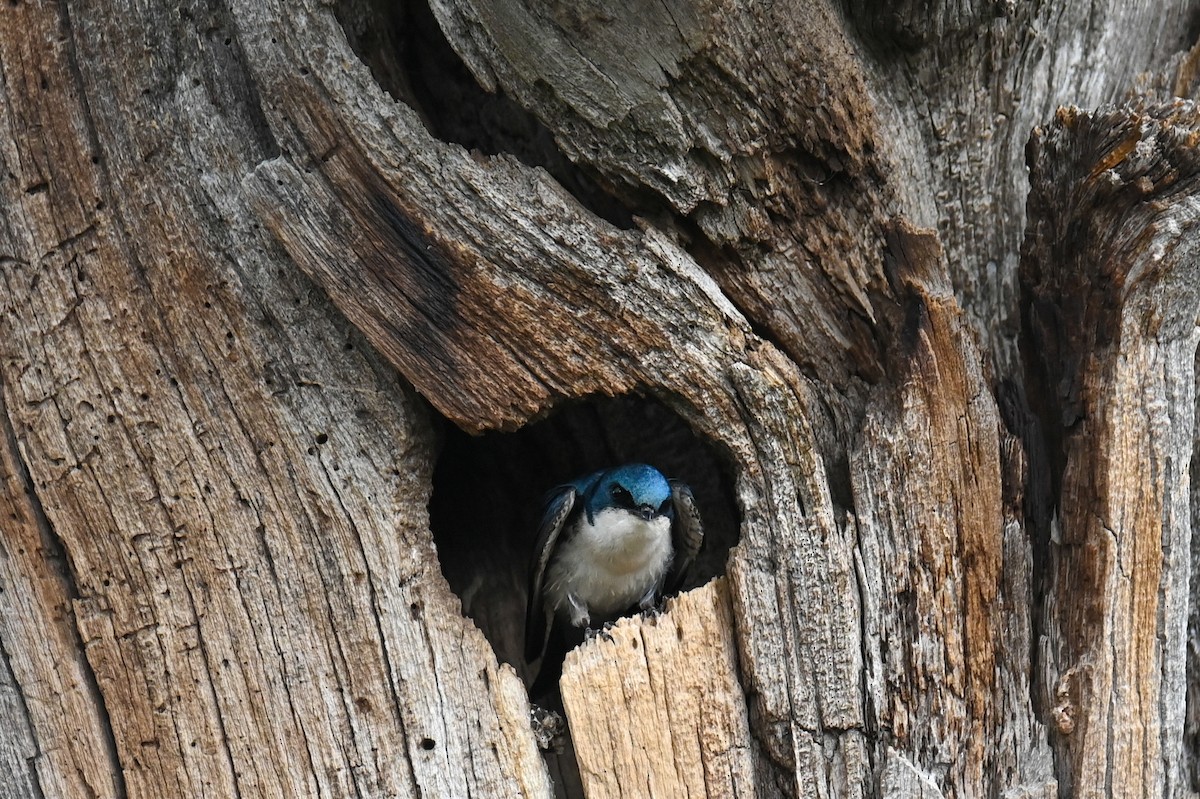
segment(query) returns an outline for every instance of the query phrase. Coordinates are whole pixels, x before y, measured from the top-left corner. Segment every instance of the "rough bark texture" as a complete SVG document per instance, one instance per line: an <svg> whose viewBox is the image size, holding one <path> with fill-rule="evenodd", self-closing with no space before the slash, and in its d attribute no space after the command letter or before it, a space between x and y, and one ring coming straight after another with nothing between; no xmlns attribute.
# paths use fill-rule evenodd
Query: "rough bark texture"
<svg viewBox="0 0 1200 799"><path fill-rule="evenodd" d="M1030 547L1022 526L1021 500L1024 460L1020 446L1005 432L947 280L936 269L941 257L932 236L908 236L893 243L907 291L913 295L912 310L897 357L895 389L881 393L868 409L852 464L863 585L867 683L879 726L904 747L889 752L887 762L910 757L914 762L946 764L941 783L963 787L966 795L984 795L996 784L1052 793L1053 782L1041 727L1032 716L1028 669L1031 641ZM882 474L894 476L882 486L877 477Z"/></svg>
<svg viewBox="0 0 1200 799"><path fill-rule="evenodd" d="M1193 466L1198 299L1196 112L1159 96L1192 92L1194 0L1065 2L627 3L194 0L180 5L7 3L0 8L0 701L2 796L547 796L573 792L795 796L1186 796L1198 789L1199 689ZM658 621L635 619L568 659L561 687L579 761L538 755L519 661L523 576L538 494L559 479L631 458L656 460L697 489L712 540L694 583L727 569L728 579L679 598ZM1141 72L1146 99L1100 111L1075 111L1122 98Z"/></svg>
<svg viewBox="0 0 1200 799"><path fill-rule="evenodd" d="M25 501L27 523L6 525L6 571L36 580L41 521L64 550L71 580L64 590L45 577L32 595L37 615L6 605L2 641L33 726L33 772L47 795L195 796L200 795L475 795L548 790L517 678L498 665L440 577L425 518L434 450L429 421L415 398L297 271L252 214L242 183L271 149L232 21L211 9L84 9L24 4L4 7L0 46L4 75L4 269L3 356L7 418L41 510ZM57 618L78 636L48 634L41 620ZM40 691L51 674L70 691ZM26 595L6 579L8 603Z"/></svg>
<svg viewBox="0 0 1200 799"><path fill-rule="evenodd" d="M736 677L736 653L729 596L724 581L718 580L670 602L667 614L651 625L626 620L609 630L609 639L599 638L569 653L561 689L585 791L589 797L617 797L633 794L660 797L721 796L755 795L755 773L751 750L743 744L750 738L745 700Z"/></svg>
<svg viewBox="0 0 1200 799"><path fill-rule="evenodd" d="M1022 275L1031 308L1028 337L1040 409L1050 448L1053 479L1061 501L1053 521L1044 664L1062 780L1078 795L1182 795L1187 784L1182 733L1186 697L1185 652L1191 541L1190 461L1194 447L1195 364L1200 306L1200 155L1196 148L1200 119L1192 104L1182 102L1090 114L1067 108L1031 139L1031 220Z"/></svg>

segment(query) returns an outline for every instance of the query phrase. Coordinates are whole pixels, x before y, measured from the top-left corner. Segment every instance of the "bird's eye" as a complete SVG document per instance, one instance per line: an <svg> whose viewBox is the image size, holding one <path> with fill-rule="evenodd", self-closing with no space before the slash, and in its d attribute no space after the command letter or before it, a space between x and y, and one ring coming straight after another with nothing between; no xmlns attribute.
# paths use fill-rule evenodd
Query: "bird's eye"
<svg viewBox="0 0 1200 799"><path fill-rule="evenodd" d="M619 505L626 508L634 508L634 503L632 496L628 490L619 485L614 485L611 490L613 500Z"/></svg>
<svg viewBox="0 0 1200 799"><path fill-rule="evenodd" d="M671 504L671 500L668 498L662 502L658 509L658 515L665 515L670 510Z"/></svg>

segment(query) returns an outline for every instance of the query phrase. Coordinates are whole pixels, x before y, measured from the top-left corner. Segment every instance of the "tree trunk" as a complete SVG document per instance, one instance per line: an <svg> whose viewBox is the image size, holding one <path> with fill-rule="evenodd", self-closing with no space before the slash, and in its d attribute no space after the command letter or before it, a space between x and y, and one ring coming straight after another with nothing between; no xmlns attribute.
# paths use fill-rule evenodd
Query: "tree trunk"
<svg viewBox="0 0 1200 799"><path fill-rule="evenodd" d="M9 3L0 7L0 700L0 796L995 796L1195 796L1200 786L1200 501L1192 480L1200 309L1200 115L1190 103L1200 66L1197 0L1014 2L575 3L450 0L396 4L366 0L141 4ZM521 659L526 570L540 494L566 477L638 458L692 484L709 534L690 587L657 618L632 618L567 656L560 685L570 736L561 752L539 753L526 692L537 666Z"/></svg>

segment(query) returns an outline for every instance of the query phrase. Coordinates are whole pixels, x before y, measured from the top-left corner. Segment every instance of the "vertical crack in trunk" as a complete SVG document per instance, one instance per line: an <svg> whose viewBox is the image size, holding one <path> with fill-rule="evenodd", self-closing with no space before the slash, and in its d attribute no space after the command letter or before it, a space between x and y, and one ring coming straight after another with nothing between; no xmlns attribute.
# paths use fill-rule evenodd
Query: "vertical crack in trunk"
<svg viewBox="0 0 1200 799"><path fill-rule="evenodd" d="M98 717L103 734L103 747L111 767L110 772L120 798L128 795L109 711L95 673L86 655L85 643L75 622L74 607L80 596L74 571L64 544L57 534L41 503L29 470L20 455L15 429L7 408L5 385L0 381L0 424L3 428L3 449L7 453L17 481L24 487L28 511L40 532L40 541L50 573L57 577L67 602L63 604L63 612L69 615L62 620L62 630L70 639L70 652L77 655L76 662L80 673L84 678L84 689ZM37 742L37 730L24 697L24 688L20 700ZM8 652L4 652L5 661L9 660ZM14 674L14 678L19 683L19 675Z"/></svg>
<svg viewBox="0 0 1200 799"><path fill-rule="evenodd" d="M1180 731L1188 668L1184 656L1188 635L1183 619L1195 605L1188 578L1196 513L1193 464L1196 321L1200 300L1196 282L1196 231L1200 210L1193 193L1200 167L1193 142L1199 119L1190 105L1143 102L1093 113L1064 107L1052 123L1035 131L1028 150L1031 173L1029 227L1022 256L1023 330L1027 392L1040 417L1050 474L1050 529L1043 608L1042 690L1062 787L1073 793L1138 791L1174 795L1187 762Z"/></svg>
<svg viewBox="0 0 1200 799"><path fill-rule="evenodd" d="M23 724L14 718L8 721L9 731L8 736L15 737L12 730L17 727L23 727L22 737L27 735L33 747L33 754L25 759L25 786L29 788L38 799L43 799L44 795L35 762L44 756L44 750L26 697L26 693L12 667L12 656L5 644L5 635L0 634L0 689L11 687L11 704L15 705ZM8 710L9 702L6 691L0 691L0 711ZM19 778L14 774L12 778L16 784L12 786L16 791L22 787ZM0 413L2 413L3 399L0 395ZM3 543L0 541L0 552L3 552ZM15 755L10 764L15 765ZM5 423L6 430L11 427Z"/></svg>
<svg viewBox="0 0 1200 799"><path fill-rule="evenodd" d="M1186 639L1185 672L1186 691L1183 734L1184 772L1181 777L1192 791L1200 791L1200 533L1200 460L1197 456L1200 449L1200 426L1195 424L1190 467L1190 482L1191 528L1189 601ZM1200 384L1200 352L1198 350L1193 369L1194 385ZM1200 420L1200 391L1196 391L1193 420Z"/></svg>

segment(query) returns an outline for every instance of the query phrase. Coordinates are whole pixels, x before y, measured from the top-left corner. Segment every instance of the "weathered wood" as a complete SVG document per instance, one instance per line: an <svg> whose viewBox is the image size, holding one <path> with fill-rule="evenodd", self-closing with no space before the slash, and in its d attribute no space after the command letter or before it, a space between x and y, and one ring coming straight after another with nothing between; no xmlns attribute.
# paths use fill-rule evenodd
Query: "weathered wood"
<svg viewBox="0 0 1200 799"><path fill-rule="evenodd" d="M1053 791L1055 783L1044 733L1031 705L1028 680L1031 640L1030 552L1019 499L1024 476L1020 449L1010 445L948 282L937 267L941 258L934 236L900 227L892 238L893 272L913 298L909 320L896 349L894 393L880 393L869 408L851 462L863 607L867 690L879 738L888 745L888 760L906 764L898 773L921 770L950 796L981 796L1000 783L1007 790ZM910 781L882 787L883 796L910 796ZM1006 736L1015 727L1023 734Z"/></svg>
<svg viewBox="0 0 1200 799"><path fill-rule="evenodd" d="M4 595L0 610L0 717L6 721L0 739L0 766L5 776L0 782L0 796L114 796L124 791L104 705L73 621L71 582L65 562L23 467L13 435L0 436L0 521L4 534L0 541L0 590ZM0 391L0 415L7 416L3 395Z"/></svg>
<svg viewBox="0 0 1200 799"><path fill-rule="evenodd" d="M656 619L626 619L607 631L610 641L600 637L571 652L563 669L562 694L586 794L594 799L635 794L658 797L721 796L756 796L751 750L743 745L750 735L745 703L737 675L737 658L728 590L720 579L668 603L666 612Z"/></svg>
<svg viewBox="0 0 1200 799"><path fill-rule="evenodd" d="M878 254L894 191L879 153L884 149L860 65L831 2L803 2L791 7L677 2L647 8L636 2L601 13L577 13L567 4L546 13L517 2L486 3L452 0L432 4L452 43L483 86L499 85L538 115L570 158L585 159L635 210L648 191L691 229L689 249L735 304L755 320L757 327L802 367L845 393L859 394L862 381L878 378L877 291L885 291ZM643 213L656 215L658 205L648 205ZM548 43L573 40L569 49Z"/></svg>
<svg viewBox="0 0 1200 799"><path fill-rule="evenodd" d="M533 111L584 178L633 224L620 228L590 212L543 169L441 140L414 41L432 22L411 6L194 0L181 6L0 5L0 492L0 644L16 691L0 698L20 723L0 726L0 757L23 775L14 795L550 795L553 789L533 739L522 682L460 610L465 606L491 635L520 636L523 499L546 473L614 448L595 443L624 423L602 418L577 455L550 439L482 472L483 520L435 542L428 513L442 426L513 431L591 396L646 396L712 451L723 520L742 535L729 560L727 586L686 596L610 663L603 644L577 652L565 680L585 779L602 792L601 754L638 786L679 750L681 784L773 796L1183 795L1190 518L1188 464L1195 440L1194 125L1186 108L1067 115L1036 140L1025 287L1031 310L1024 356L1044 364L1024 378L1016 367L1016 246L1022 235L1025 131L1068 95L1090 105L1120 95L1135 72L1166 65L1197 2L903 3L886 19L872 3L597 5L436 0L432 12L472 73ZM603 747L616 729L602 707L634 712L651 753ZM670 658L709 664L696 690L667 691ZM598 701L627 683L639 687L638 704ZM614 434L656 443L654 424ZM1046 587L1037 553L1054 549ZM1029 390L1046 436L1021 403ZM704 707L729 709L711 728ZM441 571L465 589L461 605Z"/></svg>
<svg viewBox="0 0 1200 799"><path fill-rule="evenodd" d="M905 213L917 224L935 229L945 250L947 267L957 295L997 376L1019 382L1022 368L1018 340L1022 312L1018 274L1028 188L1024 150L1031 128L1050 119L1058 105L1071 104L1085 108L1121 101L1145 76L1163 73L1178 53L1194 45L1189 30L1197 5L1191 0L1065 0L1049 4L984 0L921 3L854 0L849 4L863 44L869 84L884 125Z"/></svg>
<svg viewBox="0 0 1200 799"><path fill-rule="evenodd" d="M1184 673L1185 691L1182 758L1183 776L1180 787L1200 793L1200 532L1200 482L1200 458L1194 457L1199 448L1193 444L1190 477L1191 511L1191 524L1190 593ZM1200 350L1193 373L1200 374ZM1200 411L1200 392L1196 392L1196 409ZM1200 441L1200 426L1196 426L1196 438ZM1193 415L1194 421L1200 415Z"/></svg>
<svg viewBox="0 0 1200 799"><path fill-rule="evenodd" d="M356 108L379 91L363 77L311 63L309 70L342 99L328 107L310 105L291 72L280 76L271 59L263 59L265 86L285 80L288 113L278 112L280 129L303 164L322 164L309 172L285 158L263 165L246 187L260 213L301 267L328 288L333 299L443 412L465 427L504 426L543 409L555 397L619 391L641 385L672 399L671 405L700 432L722 442L743 474L737 487L744 517L752 520L734 577L740 612L748 622L746 658L769 749L785 764L796 760L805 783L833 785L842 775L830 771L820 748L829 747L834 762L851 762L855 780L865 780L870 770L862 729L855 583L848 550L820 551L838 531L813 431L790 429L819 402L788 361L753 336L745 319L695 261L659 230L619 232L585 217L547 180L504 159L481 162L427 139L414 118L398 108L385 121L347 123L326 119L330 108ZM419 304L422 315L436 317L441 294L398 290L389 270L422 275L428 268L424 247L378 245L412 229L454 232L455 250L442 246L438 269L451 270L455 314L446 348L385 330L386 313L369 305L387 298ZM796 639L780 640L778 631L794 629L830 655L813 678ZM356 161L358 152L375 154L370 168L373 205L360 202L365 165ZM779 552L805 552L796 576L779 572ZM505 320L484 336L469 320ZM371 267L371 253L389 255L386 265ZM462 372L454 348L475 364ZM472 379L483 364L490 373L488 380ZM442 175L459 174L462 184L447 184ZM348 141L331 148L331 131ZM799 489L805 496L804 510L793 503ZM339 219L353 219L357 238ZM357 281L375 275L369 291ZM325 37L313 34L311 53Z"/></svg>
<svg viewBox="0 0 1200 799"><path fill-rule="evenodd" d="M46 677L29 671L71 640L55 631L40 648L25 645L64 604L47 577L30 596L30 612L7 604L5 644L23 648L10 662L25 694L33 740L44 748L82 732L84 740L38 757L35 794L165 796L232 795L546 795L550 788L528 726L525 692L460 611L437 568L425 514L432 463L432 434L426 411L289 262L245 205L242 181L271 150L238 55L234 22L218 9L117 6L90 9L23 4L0 9L0 57L5 77L0 127L7 173L1 182L3 290L0 338L9 436L17 441L42 510L39 523L5 523L6 549L42 528L60 544L71 567L72 617L82 644L58 656L63 697L36 699ZM33 569L36 537L6 565L24 579L4 586L8 603L26 596L20 589L52 565ZM81 669L85 652L104 703L88 693ZM116 751L108 754L98 725L109 727ZM25 496L8 478L8 497Z"/></svg>
<svg viewBox="0 0 1200 799"><path fill-rule="evenodd" d="M1200 158L1195 147L1200 121L1193 105L1179 102L1090 113L1066 108L1031 140L1030 224L1022 276L1030 307L1026 346L1032 357L1030 385L1043 389L1036 397L1049 442L1055 492L1061 499L1056 518L1049 520L1052 556L1045 615L1046 702L1053 720L1061 774L1076 796L1184 795L1188 781L1182 742L1192 517L1190 465L1194 449L1195 361L1200 332Z"/></svg>
<svg viewBox="0 0 1200 799"><path fill-rule="evenodd" d="M778 4L667 3L649 12L638 2L608 6L604 12L468 0L436 0L432 4L453 45L482 84L501 87L538 115L564 151L598 171L635 207L658 210L627 189L648 189L704 234L691 248L728 295L797 362L847 391L856 391L852 374L872 380L883 343L874 341L875 292L882 282L878 259L888 217L898 211L938 233L957 294L1000 375L1019 376L1017 275L1027 184L1023 153L1028 131L1065 102L1090 107L1121 98L1141 75L1165 70L1176 53L1186 49L1195 0L1068 0L1059 3L850 1L848 25L836 4L819 0ZM829 312L839 306L854 310L851 316Z"/></svg>

